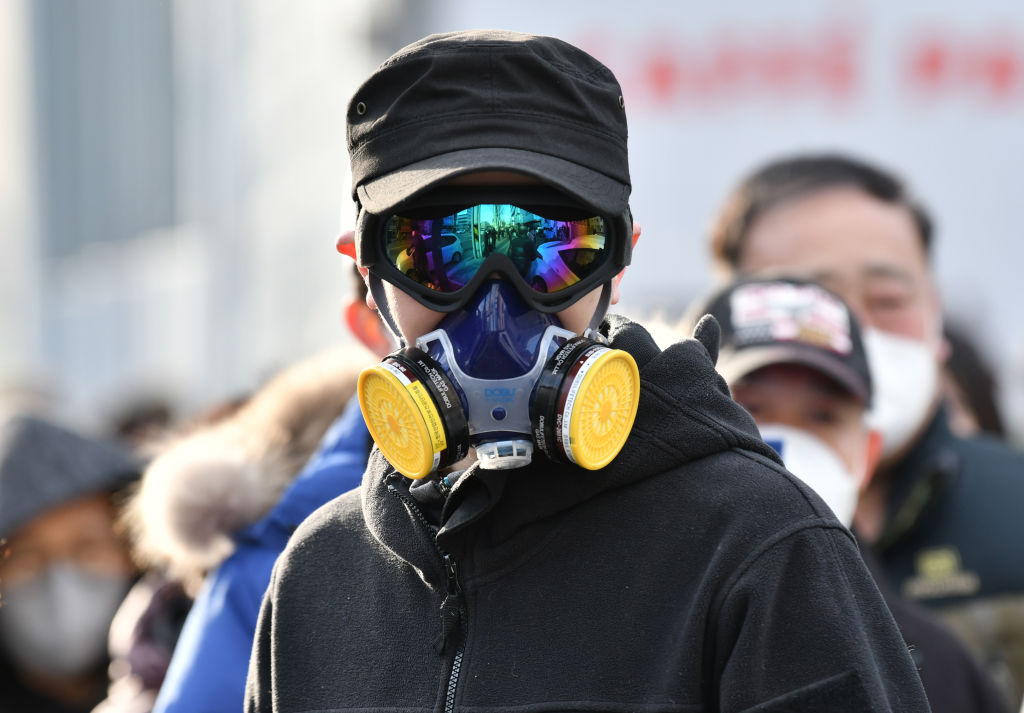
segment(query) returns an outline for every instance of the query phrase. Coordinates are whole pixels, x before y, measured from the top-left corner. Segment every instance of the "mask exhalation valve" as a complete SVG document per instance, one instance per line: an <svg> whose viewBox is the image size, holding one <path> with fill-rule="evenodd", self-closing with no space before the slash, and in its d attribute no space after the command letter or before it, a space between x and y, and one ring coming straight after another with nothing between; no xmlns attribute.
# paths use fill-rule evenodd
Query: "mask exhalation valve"
<svg viewBox="0 0 1024 713"><path fill-rule="evenodd" d="M476 446L476 453L482 469L495 470L513 469L526 466L531 462L533 455L533 445L530 441L520 439L482 443Z"/></svg>

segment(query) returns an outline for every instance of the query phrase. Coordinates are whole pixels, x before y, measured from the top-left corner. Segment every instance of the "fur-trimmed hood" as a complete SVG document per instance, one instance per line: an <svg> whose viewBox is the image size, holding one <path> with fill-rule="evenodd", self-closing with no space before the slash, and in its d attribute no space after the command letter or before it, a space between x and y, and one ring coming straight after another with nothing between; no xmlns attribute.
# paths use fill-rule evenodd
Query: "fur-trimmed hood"
<svg viewBox="0 0 1024 713"><path fill-rule="evenodd" d="M161 567L190 586L234 551L233 535L266 515L314 452L325 432L353 396L359 371L377 362L377 358L360 346L348 345L317 355L283 370L227 417L190 430L163 445L146 468L138 488L126 505L125 523L134 540L136 555L145 566Z"/></svg>

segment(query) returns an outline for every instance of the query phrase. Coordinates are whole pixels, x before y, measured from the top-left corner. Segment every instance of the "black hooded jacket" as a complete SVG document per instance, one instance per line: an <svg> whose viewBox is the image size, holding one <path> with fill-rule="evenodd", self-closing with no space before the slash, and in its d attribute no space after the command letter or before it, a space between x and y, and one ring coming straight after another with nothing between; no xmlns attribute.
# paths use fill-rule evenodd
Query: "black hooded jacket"
<svg viewBox="0 0 1024 713"><path fill-rule="evenodd" d="M375 450L360 488L325 505L301 525L278 563L262 609L248 680L246 711L649 711L830 711L928 711L924 693L907 649L858 552L856 542L816 495L785 471L713 368L719 331L713 320L699 325L696 336L660 352L641 327L612 316L605 325L614 346L632 352L640 367L642 389L636 422L625 448L607 468L594 472L537 458L529 467L510 471L466 470L437 512Z"/></svg>

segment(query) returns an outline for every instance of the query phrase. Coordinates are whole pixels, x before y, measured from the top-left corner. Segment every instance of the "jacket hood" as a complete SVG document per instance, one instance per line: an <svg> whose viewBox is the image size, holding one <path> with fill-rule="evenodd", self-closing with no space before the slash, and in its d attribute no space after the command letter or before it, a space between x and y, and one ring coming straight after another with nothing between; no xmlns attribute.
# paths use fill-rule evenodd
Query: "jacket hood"
<svg viewBox="0 0 1024 713"><path fill-rule="evenodd" d="M158 566L191 584L234 552L234 534L265 517L314 452L324 434L354 394L359 371L377 361L369 351L352 344L317 355L283 370L228 417L190 430L164 445L146 468L139 487L127 504L126 521L136 543L136 554L147 566Z"/></svg>
<svg viewBox="0 0 1024 713"><path fill-rule="evenodd" d="M24 414L7 418L0 428L0 540L44 512L81 497L121 488L138 478L143 466L142 462L112 442L87 438L49 421Z"/></svg>
<svg viewBox="0 0 1024 713"><path fill-rule="evenodd" d="M488 471L472 466L456 484L444 507L437 544L458 558L463 542L460 535L487 514L486 537L495 542L505 541L529 523L547 518L586 500L726 450L742 448L781 464L778 454L762 441L752 417L732 399L725 381L714 369L720 333L718 323L710 316L699 322L692 338L673 344L662 352L644 328L624 318L612 315L601 325L614 347L631 352L639 365L641 380L640 400L635 423L624 448L607 468L593 472L574 466L538 459L525 468L507 471ZM364 480L364 516L374 536L389 546L400 547L391 518L387 491L408 490L408 483L375 451ZM424 563L437 556L426 549Z"/></svg>

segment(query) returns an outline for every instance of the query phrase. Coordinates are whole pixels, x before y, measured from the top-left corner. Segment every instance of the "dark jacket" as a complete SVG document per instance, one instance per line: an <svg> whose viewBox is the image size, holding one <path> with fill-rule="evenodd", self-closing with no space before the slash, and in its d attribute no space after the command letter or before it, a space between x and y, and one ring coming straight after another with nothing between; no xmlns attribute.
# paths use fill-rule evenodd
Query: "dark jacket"
<svg viewBox="0 0 1024 713"><path fill-rule="evenodd" d="M625 710L666 711L928 711L926 700L909 654L851 536L816 495L785 471L713 369L718 324L704 322L697 336L660 352L642 329L613 317L609 336L637 358L643 383L637 419L626 447L606 469L593 472L541 460L514 471L483 471L474 465L458 480L437 516L417 491L434 488L429 483L413 488L374 450L360 491L344 495L315 512L298 530L277 565L260 617L247 686L247 711Z"/></svg>
<svg viewBox="0 0 1024 713"><path fill-rule="evenodd" d="M959 438L950 431L945 411L940 411L912 450L892 472L885 527L876 545L888 581L899 593L935 611L959 634L1005 691L1008 705L1017 705L1024 694L1024 522L1019 511L1024 500L1024 455L989 437Z"/></svg>

